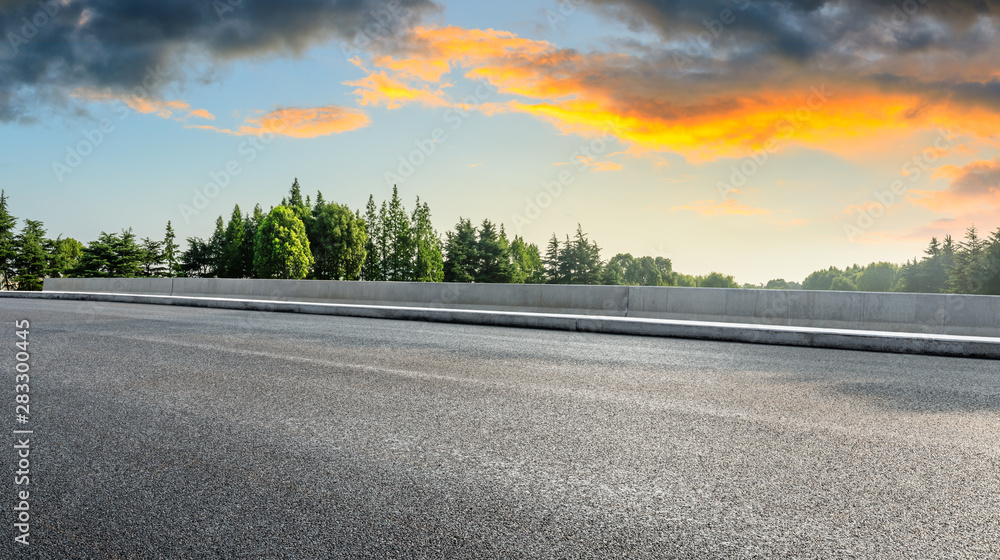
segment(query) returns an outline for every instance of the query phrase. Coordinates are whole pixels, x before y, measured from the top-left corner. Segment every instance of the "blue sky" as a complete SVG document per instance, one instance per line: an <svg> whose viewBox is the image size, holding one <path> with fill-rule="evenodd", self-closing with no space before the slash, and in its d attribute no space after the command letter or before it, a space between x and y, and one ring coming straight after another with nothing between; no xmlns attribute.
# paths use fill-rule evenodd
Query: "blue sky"
<svg viewBox="0 0 1000 560"><path fill-rule="evenodd" d="M995 6L960 2L950 12L938 12L929 4L830 2L648 2L640 0L482 4L424 1L292 2L276 4L250 0L221 15L212 12L211 3L165 2L176 10L137 16L148 5L114 0L54 0L59 8L30 40L23 35L23 16L32 22L44 5L10 0L0 3L0 26L7 40L0 48L1 187L10 195L14 215L43 220L50 233L90 241L100 233L131 227L140 236L160 237L170 219L181 237L210 235L216 216L278 204L296 176L305 191L361 209L370 194L387 199L395 180L409 208L420 195L442 235L462 216L478 222L488 218L542 246L553 232L562 237L581 224L609 258L618 252L671 257L677 270L692 274L722 271L754 284L778 277L799 281L814 269L883 260L901 262L920 254L932 235L960 234L972 223L987 231L1000 226L1000 144L996 135L1000 97ZM406 11L357 50L359 30L393 6ZM400 175L400 158L420 161L409 176ZM135 95L152 67L165 74ZM124 22L146 31L114 36ZM241 171L219 188L232 161Z"/></svg>

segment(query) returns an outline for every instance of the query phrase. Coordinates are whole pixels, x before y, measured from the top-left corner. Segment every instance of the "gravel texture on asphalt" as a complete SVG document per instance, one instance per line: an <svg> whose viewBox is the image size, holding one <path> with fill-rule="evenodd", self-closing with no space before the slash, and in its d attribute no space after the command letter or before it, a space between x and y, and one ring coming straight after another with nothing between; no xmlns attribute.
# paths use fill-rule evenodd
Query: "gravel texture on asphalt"
<svg viewBox="0 0 1000 560"><path fill-rule="evenodd" d="M988 361L653 338L287 314L86 302L2 299L5 422L8 434L14 429L15 318L31 320L31 546L14 544L14 435L1 459L9 482L0 485L4 524L0 558L48 559L567 558L1000 559L1000 363Z"/></svg>

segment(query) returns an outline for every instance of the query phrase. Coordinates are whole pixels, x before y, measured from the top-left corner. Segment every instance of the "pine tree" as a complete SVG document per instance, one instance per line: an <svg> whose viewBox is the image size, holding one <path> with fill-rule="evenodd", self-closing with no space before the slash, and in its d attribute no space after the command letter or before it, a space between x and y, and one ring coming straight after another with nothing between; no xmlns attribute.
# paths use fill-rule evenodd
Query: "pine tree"
<svg viewBox="0 0 1000 560"><path fill-rule="evenodd" d="M425 202L421 204L419 196L416 201L416 206L411 217L411 230L413 234L415 247L415 253L413 269L413 280L421 282L441 282L444 277L444 263L441 240L437 232L432 226L429 205Z"/></svg>
<svg viewBox="0 0 1000 560"><path fill-rule="evenodd" d="M168 277L172 277L179 276L182 272L179 260L179 246L176 242L176 235L170 221L167 222L164 240L162 245L163 249L163 257L166 267L164 275Z"/></svg>
<svg viewBox="0 0 1000 560"><path fill-rule="evenodd" d="M476 252L477 240L477 230L468 219L460 218L455 230L447 232L446 236L444 270L444 282L461 282L466 283L474 281L478 259Z"/></svg>
<svg viewBox="0 0 1000 560"><path fill-rule="evenodd" d="M208 241L208 248L212 264L211 269L210 277L219 277L223 270L224 265L225 243L225 225L222 217L218 216L216 221L214 230L212 235Z"/></svg>
<svg viewBox="0 0 1000 560"><path fill-rule="evenodd" d="M410 281L414 279L413 271L414 267L415 248L414 237L410 225L410 219L398 195L398 190L394 185L393 194L386 212L384 224L387 244L386 261L386 279L390 281Z"/></svg>
<svg viewBox="0 0 1000 560"><path fill-rule="evenodd" d="M366 255L362 269L362 278L367 281L385 281L382 265L384 255L382 251L383 225L376 207L373 195L370 195L367 203L364 221L367 237L365 248Z"/></svg>
<svg viewBox="0 0 1000 560"><path fill-rule="evenodd" d="M140 263L142 270L142 275L146 277L158 277L163 275L166 269L163 264L164 258L163 243L146 237L141 240L141 256Z"/></svg>
<svg viewBox="0 0 1000 560"><path fill-rule="evenodd" d="M38 291L42 290L43 279L48 275L48 268L49 260L44 247L44 237L46 233L40 221L26 219L24 228L15 238L14 245L16 249L16 255L14 264L16 269L13 280L19 291Z"/></svg>
<svg viewBox="0 0 1000 560"><path fill-rule="evenodd" d="M247 243L244 217L237 203L234 208L229 221L225 228L221 250L221 264L219 272L219 277L230 278L241 278L245 277L244 262L244 254Z"/></svg>
<svg viewBox="0 0 1000 560"><path fill-rule="evenodd" d="M509 244L504 233L498 233L495 226L490 220L485 219L480 227L476 247L477 267L476 265L475 279L476 283L510 283L515 275L509 252Z"/></svg>
<svg viewBox="0 0 1000 560"><path fill-rule="evenodd" d="M15 243L17 220L9 211L8 204L8 198L4 191L0 189L0 273L3 289L12 289L15 273L15 259L17 254Z"/></svg>
<svg viewBox="0 0 1000 560"><path fill-rule="evenodd" d="M559 240L554 232L548 243L544 261L545 273L548 283L558 284L563 282L560 274L560 267L561 249Z"/></svg>

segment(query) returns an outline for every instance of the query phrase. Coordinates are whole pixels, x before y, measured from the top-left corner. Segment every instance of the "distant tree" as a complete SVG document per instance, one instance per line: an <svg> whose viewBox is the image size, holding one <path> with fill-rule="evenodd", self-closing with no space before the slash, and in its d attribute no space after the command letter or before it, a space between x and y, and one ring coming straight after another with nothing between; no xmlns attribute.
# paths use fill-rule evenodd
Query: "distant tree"
<svg viewBox="0 0 1000 560"><path fill-rule="evenodd" d="M478 264L477 247L477 231L469 219L460 218L455 230L447 232L445 247L444 276L444 282L461 282L466 283L474 281Z"/></svg>
<svg viewBox="0 0 1000 560"><path fill-rule="evenodd" d="M679 273L675 273L674 280L674 285L681 287L698 287L698 279L692 275L688 275Z"/></svg>
<svg viewBox="0 0 1000 560"><path fill-rule="evenodd" d="M708 275L703 277L698 277L697 286L705 288L739 288L739 284L735 280L733 276L726 275L716 272L712 272Z"/></svg>
<svg viewBox="0 0 1000 560"><path fill-rule="evenodd" d="M605 265L602 275L602 283L606 285L628 285L627 274L628 269L633 265L634 258L631 254L625 253L619 253L610 259Z"/></svg>
<svg viewBox="0 0 1000 560"><path fill-rule="evenodd" d="M526 243L522 237L516 235L511 242L509 251L514 269L514 275L513 282L519 283L540 284L545 282L545 275L543 262L537 245Z"/></svg>
<svg viewBox="0 0 1000 560"><path fill-rule="evenodd" d="M410 219L398 195L398 190L394 185L393 194L388 206L384 221L384 232L386 237L387 247L385 255L385 263L386 279L390 281L408 281L414 279L414 271L415 241L411 226Z"/></svg>
<svg viewBox="0 0 1000 560"><path fill-rule="evenodd" d="M426 202L421 203L418 196L416 206L411 217L411 231L413 235L415 255L413 269L413 280L421 282L441 282L444 278L444 261L442 243L440 237L431 222L430 208Z"/></svg>
<svg viewBox="0 0 1000 560"><path fill-rule="evenodd" d="M244 256L247 244L253 242L246 238L246 222L238 204L234 208L222 235L222 240L219 247L220 253L219 276L225 278L242 278L248 275L244 267Z"/></svg>
<svg viewBox="0 0 1000 560"><path fill-rule="evenodd" d="M627 277L629 281L629 285L644 286L659 286L668 284L668 280L664 280L660 268L652 257L647 256L633 260L632 265L627 272ZM667 273L672 275L672 271ZM668 264L671 261L667 260Z"/></svg>
<svg viewBox="0 0 1000 560"><path fill-rule="evenodd" d="M834 279L844 275L845 272L835 267L830 268L813 272L805 279L802 285L804 290L830 290Z"/></svg>
<svg viewBox="0 0 1000 560"><path fill-rule="evenodd" d="M949 282L952 292L956 293L973 294L980 293L985 278L986 264L985 259L986 241L980 237L976 226L972 225L967 230L963 241L958 245L958 249L954 253L954 262L949 271Z"/></svg>
<svg viewBox="0 0 1000 560"><path fill-rule="evenodd" d="M365 250L366 257L362 267L362 278L367 281L384 281L385 277L382 263L384 259L383 247L380 242L384 237L383 232L383 225L375 203L373 195L370 195L366 207L364 222L367 235Z"/></svg>
<svg viewBox="0 0 1000 560"><path fill-rule="evenodd" d="M26 218L24 228L15 238L14 245L16 249L14 282L18 290L25 291L41 291L44 277L49 275L49 260L44 247L45 231L42 222Z"/></svg>
<svg viewBox="0 0 1000 560"><path fill-rule="evenodd" d="M254 262L257 275L262 278L301 279L307 277L314 262L303 222L299 219L294 210L284 206L278 206L272 210L264 220L256 234L255 245L255 258Z"/></svg>
<svg viewBox="0 0 1000 560"><path fill-rule="evenodd" d="M243 219L244 223L244 241L241 252L242 262L243 276L247 278L257 278L256 270L254 265L256 233L266 217L266 216L258 203L254 209L253 214L246 214Z"/></svg>
<svg viewBox="0 0 1000 560"><path fill-rule="evenodd" d="M166 267L164 275L168 277L180 276L183 272L180 265L180 259L179 246L176 242L176 236L171 221L167 222L163 244L163 259Z"/></svg>
<svg viewBox="0 0 1000 560"><path fill-rule="evenodd" d="M765 289L790 289L789 283L783 279L773 279L768 281L764 288Z"/></svg>
<svg viewBox="0 0 1000 560"><path fill-rule="evenodd" d="M15 261L17 253L15 238L18 219L10 213L8 205L8 198L4 191L0 189L0 276L2 276L2 289L13 289L15 270Z"/></svg>
<svg viewBox="0 0 1000 560"><path fill-rule="evenodd" d="M140 265L142 269L142 276L149 277L158 277L164 275L167 269L164 265L164 260L163 243L146 237L141 240L140 246L141 250Z"/></svg>
<svg viewBox="0 0 1000 560"><path fill-rule="evenodd" d="M61 238L61 236L55 240L47 239L44 242L45 250L48 260L48 274L52 277L64 277L77 265L82 255L84 245L75 239L69 238Z"/></svg>
<svg viewBox="0 0 1000 560"><path fill-rule="evenodd" d="M880 262L878 263L872 263L863 269L856 284L857 290L868 292L891 292L896 285L899 267L894 264L886 262Z"/></svg>
<svg viewBox="0 0 1000 560"><path fill-rule="evenodd" d="M359 278L366 255L365 250L368 240L363 221L344 206L330 202L325 202L319 194L312 210L313 222L309 239L314 261L314 277L318 279L331 280L355 280Z"/></svg>
<svg viewBox="0 0 1000 560"><path fill-rule="evenodd" d="M83 250L77 266L70 271L70 275L76 277L104 277L129 278L142 276L143 271L142 267L143 249L137 242L130 228L119 234L109 234L102 231L97 240L90 242Z"/></svg>
<svg viewBox="0 0 1000 560"><path fill-rule="evenodd" d="M490 220L486 219L482 223L479 229L475 252L477 259L475 274L475 283L509 283L513 281L515 270L509 254L509 243L503 231L498 232L496 227Z"/></svg>
<svg viewBox="0 0 1000 560"><path fill-rule="evenodd" d="M656 257L654 260L656 266L660 273L662 285L675 285L675 273L672 268L672 263L671 259L664 257Z"/></svg>
<svg viewBox="0 0 1000 560"><path fill-rule="evenodd" d="M215 261L210 244L203 239L196 237L187 238L188 248L184 251L180 257L180 265L181 270L185 276L192 277L206 278L215 276Z"/></svg>
<svg viewBox="0 0 1000 560"><path fill-rule="evenodd" d="M559 277L567 284L599 284L602 279L602 271L603 265L599 254L600 250L596 243L590 242L579 224L573 240L567 239L558 258L559 263L557 268Z"/></svg>
<svg viewBox="0 0 1000 560"><path fill-rule="evenodd" d="M560 269L561 255L563 248L554 232L548 242L545 257L543 261L547 282L555 284L565 283L565 280Z"/></svg>
<svg viewBox="0 0 1000 560"><path fill-rule="evenodd" d="M858 288L850 278L846 276L838 276L832 280L830 291L856 291Z"/></svg>

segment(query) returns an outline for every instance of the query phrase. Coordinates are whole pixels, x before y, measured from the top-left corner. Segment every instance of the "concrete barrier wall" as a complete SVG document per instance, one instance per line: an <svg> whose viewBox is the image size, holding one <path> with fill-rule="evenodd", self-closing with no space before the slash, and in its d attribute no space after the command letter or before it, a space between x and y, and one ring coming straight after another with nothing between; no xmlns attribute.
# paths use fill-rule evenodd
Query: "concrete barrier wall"
<svg viewBox="0 0 1000 560"><path fill-rule="evenodd" d="M837 328L935 334L1000 337L1000 296L811 291L649 287L368 282L337 282L300 280L177 279L45 279L44 291L118 293L253 299L391 306L441 308L685 320L819 328Z"/></svg>
<svg viewBox="0 0 1000 560"><path fill-rule="evenodd" d="M261 280L178 278L174 279L45 279L44 291L53 291L147 294L199 297L211 297L371 305L512 311L534 313L560 313L580 315L626 316L628 288L623 286L566 286L544 285L421 283L413 282L347 282L304 280Z"/></svg>

